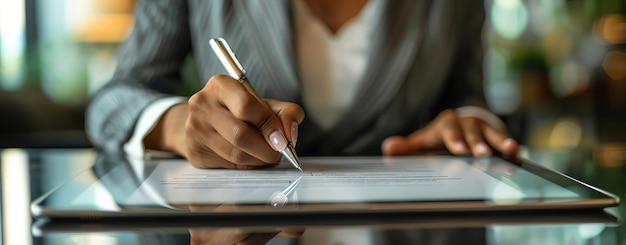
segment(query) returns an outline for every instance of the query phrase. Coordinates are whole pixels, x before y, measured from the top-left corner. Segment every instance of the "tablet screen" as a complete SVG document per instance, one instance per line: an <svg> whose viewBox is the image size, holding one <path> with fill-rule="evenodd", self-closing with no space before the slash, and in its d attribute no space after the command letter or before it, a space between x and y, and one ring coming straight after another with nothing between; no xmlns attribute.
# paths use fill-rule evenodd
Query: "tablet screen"
<svg viewBox="0 0 626 245"><path fill-rule="evenodd" d="M148 205L158 198L162 202L173 205L186 204L256 204L266 202L272 202L272 198L285 197L285 202L312 203L347 203L396 202L452 200L486 200L496 203L514 203L524 199L580 199L579 195L563 187L556 185L525 170L511 165L498 158L479 158L443 156L431 156L418 158L349 158L345 159L329 158L303 158L304 174L285 163L271 169L237 171L196 169L183 160L158 162L155 169L129 198L121 201L126 205Z"/></svg>
<svg viewBox="0 0 626 245"><path fill-rule="evenodd" d="M238 205L237 212L280 212L285 210L293 212L356 211L360 212L377 211L445 211L502 210L573 208L591 208L617 205L618 201L614 196L550 170L526 162L517 165L498 157L466 157L442 155L438 156L398 157L321 157L301 159L304 172L298 171L285 161L274 167L255 170L198 169L182 159L153 160L149 161L137 160L127 161L119 156L108 159L105 155L90 169L33 204L33 212L36 216L46 214L66 214L73 210L97 210L114 213L125 212L158 214L204 207L201 212L214 212L214 207Z"/></svg>

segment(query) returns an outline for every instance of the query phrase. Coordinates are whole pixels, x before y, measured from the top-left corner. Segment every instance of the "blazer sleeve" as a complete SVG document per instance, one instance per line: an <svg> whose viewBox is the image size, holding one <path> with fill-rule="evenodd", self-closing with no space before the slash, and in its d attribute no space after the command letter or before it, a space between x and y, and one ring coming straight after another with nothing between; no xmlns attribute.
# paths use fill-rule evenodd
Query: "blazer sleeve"
<svg viewBox="0 0 626 245"><path fill-rule="evenodd" d="M458 4L467 5L457 9L456 18L457 27L456 29L460 34L457 40L457 46L452 65L446 84L437 104L440 108L436 112L446 109L470 105L487 108L487 104L484 96L483 77L483 60L484 52L482 35L485 18L485 11L483 1L457 1Z"/></svg>
<svg viewBox="0 0 626 245"><path fill-rule="evenodd" d="M188 22L188 10L186 1L176 0L139 0L135 7L135 22L131 33L120 47L118 63L112 79L94 94L88 106L86 113L86 132L93 145L102 150L118 151L129 138L134 130L134 126L143 109L155 100L175 94L180 86L180 70L191 49L190 33Z"/></svg>

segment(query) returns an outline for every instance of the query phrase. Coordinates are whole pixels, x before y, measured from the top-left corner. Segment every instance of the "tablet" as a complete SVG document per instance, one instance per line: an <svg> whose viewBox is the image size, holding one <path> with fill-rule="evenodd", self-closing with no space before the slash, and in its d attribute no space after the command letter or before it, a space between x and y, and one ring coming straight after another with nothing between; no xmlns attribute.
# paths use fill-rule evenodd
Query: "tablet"
<svg viewBox="0 0 626 245"><path fill-rule="evenodd" d="M390 214L435 214L513 212L559 212L577 210L596 210L619 205L619 197L525 159L512 161L499 157L478 157L445 155L401 157L301 157L304 172L300 172L285 161L274 167L252 170L196 169L183 159L161 159L147 160L127 158L113 154L99 154L94 166L31 203L31 213L35 218L95 220L146 219L200 220L243 221L255 218L288 219L329 216L333 217Z"/></svg>
<svg viewBox="0 0 626 245"><path fill-rule="evenodd" d="M393 213L361 215L313 215L300 219L287 219L279 217L275 219L248 219L244 222L216 222L205 219L169 219L165 222L147 222L141 219L129 220L122 222L101 222L85 224L85 222L68 222L45 219L39 219L32 224L31 233L39 238L48 234L69 232L73 234L82 233L92 234L98 232L110 234L110 232L130 232L168 234L187 234L190 229L212 230L229 229L235 229L240 232L256 233L261 232L272 232L290 227L301 229L305 228L342 229L358 228L376 230L386 230L395 229L399 230L422 229L451 229L474 228L493 226L507 226L544 227L552 225L565 226L587 225L587 227L595 225L600 227L620 225L620 216L607 210L589 210L585 212L483 212L409 213Z"/></svg>

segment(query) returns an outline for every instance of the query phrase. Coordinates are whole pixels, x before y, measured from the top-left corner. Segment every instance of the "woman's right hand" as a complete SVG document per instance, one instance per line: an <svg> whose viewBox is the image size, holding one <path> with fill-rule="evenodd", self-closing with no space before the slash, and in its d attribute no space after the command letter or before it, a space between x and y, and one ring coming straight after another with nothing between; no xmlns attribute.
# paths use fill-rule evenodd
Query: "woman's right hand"
<svg viewBox="0 0 626 245"><path fill-rule="evenodd" d="M177 152L189 160L193 166L200 168L217 168L250 169L275 164L280 160L281 156L279 152L286 146L286 140L296 143L298 126L304 120L304 111L298 104L273 100L265 100L265 104L248 92L240 82L226 75L217 75L210 78L202 90L191 96L187 104L177 105L169 109L157 123L153 131L149 133L144 142L147 148Z"/></svg>

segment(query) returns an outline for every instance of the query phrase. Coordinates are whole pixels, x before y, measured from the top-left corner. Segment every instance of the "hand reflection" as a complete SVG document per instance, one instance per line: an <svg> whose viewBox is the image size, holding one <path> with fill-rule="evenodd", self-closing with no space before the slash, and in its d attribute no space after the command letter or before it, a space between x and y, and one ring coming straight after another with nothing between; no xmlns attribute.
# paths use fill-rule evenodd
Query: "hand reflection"
<svg viewBox="0 0 626 245"><path fill-rule="evenodd" d="M292 238L301 236L304 232L304 228L278 228L256 229L234 228L225 228L197 229L189 229L191 244L265 244L276 236ZM268 200L268 205L278 208L298 203L293 196L296 188L303 176L301 176L294 181L290 181L288 185L281 190L275 192ZM187 206L191 212L236 212L238 208L235 204L224 204L217 207L213 206L193 205Z"/></svg>
<svg viewBox="0 0 626 245"><path fill-rule="evenodd" d="M191 245L196 244L200 245L213 244L265 244L275 237L277 236L282 237L293 238L301 236L304 232L304 228L277 228L257 229L235 228L211 228L207 229L201 228L194 228L189 229ZM190 205L188 209L192 212L232 212L237 210L236 205L221 205L216 208L212 207L196 205Z"/></svg>

